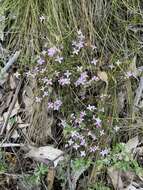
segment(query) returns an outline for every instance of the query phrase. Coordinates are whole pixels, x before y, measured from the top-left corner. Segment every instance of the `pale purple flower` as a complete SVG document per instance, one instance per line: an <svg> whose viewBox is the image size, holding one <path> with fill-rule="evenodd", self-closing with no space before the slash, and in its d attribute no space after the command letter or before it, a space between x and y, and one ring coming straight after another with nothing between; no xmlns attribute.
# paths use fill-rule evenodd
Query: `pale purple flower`
<svg viewBox="0 0 143 190"><path fill-rule="evenodd" d="M45 77L45 78L42 79L44 83L46 83L48 85L52 85L52 79L49 79Z"/></svg>
<svg viewBox="0 0 143 190"><path fill-rule="evenodd" d="M82 139L80 143L81 147L82 146L86 145L85 139Z"/></svg>
<svg viewBox="0 0 143 190"><path fill-rule="evenodd" d="M101 150L100 154L102 155L100 156L104 156L108 155L109 151L108 149L103 149L105 150Z"/></svg>
<svg viewBox="0 0 143 190"><path fill-rule="evenodd" d="M76 136L78 137L77 138L81 140L81 142L84 138L84 136L80 134Z"/></svg>
<svg viewBox="0 0 143 190"><path fill-rule="evenodd" d="M53 57L57 52L58 51L56 47L52 47L48 49L48 55L49 57Z"/></svg>
<svg viewBox="0 0 143 190"><path fill-rule="evenodd" d="M87 78L88 76L86 71L82 73L81 74L81 78Z"/></svg>
<svg viewBox="0 0 143 190"><path fill-rule="evenodd" d="M76 46L76 48L80 50L80 49L84 47L84 42L83 41L79 41L75 46Z"/></svg>
<svg viewBox="0 0 143 190"><path fill-rule="evenodd" d="M88 78L87 72L82 72L84 73L81 73L80 77L78 79L75 83L76 86L83 85L87 82L87 78Z"/></svg>
<svg viewBox="0 0 143 190"><path fill-rule="evenodd" d="M101 125L102 120L98 117L99 118L95 118L96 123L95 124L100 127ZM93 117L93 119L94 119L94 118Z"/></svg>
<svg viewBox="0 0 143 190"><path fill-rule="evenodd" d="M55 101L53 107L54 105L54 110L59 110L62 104L62 101L61 100L57 100Z"/></svg>
<svg viewBox="0 0 143 190"><path fill-rule="evenodd" d="M92 152L94 152L99 149L98 148L97 146L93 146L92 148L91 146L89 151Z"/></svg>
<svg viewBox="0 0 143 190"><path fill-rule="evenodd" d="M84 47L84 41L82 41L86 38L85 37L82 33L83 32L78 32L78 41L73 41L72 44L74 46L73 50L73 54L74 54L78 55L79 51Z"/></svg>
<svg viewBox="0 0 143 190"><path fill-rule="evenodd" d="M127 79L128 78L134 76L134 73L130 71L129 70L126 74Z"/></svg>
<svg viewBox="0 0 143 190"><path fill-rule="evenodd" d="M96 67L96 65L98 61L98 60L94 58L91 62L91 64L95 65Z"/></svg>
<svg viewBox="0 0 143 190"><path fill-rule="evenodd" d="M68 78L60 78L58 81L61 86L62 84L62 86L70 84L70 79Z"/></svg>
<svg viewBox="0 0 143 190"><path fill-rule="evenodd" d="M71 131L71 137L73 138L74 137L78 137L79 135L80 134L76 131Z"/></svg>
<svg viewBox="0 0 143 190"><path fill-rule="evenodd" d="M52 79L47 79L46 84L48 85L52 85Z"/></svg>
<svg viewBox="0 0 143 190"><path fill-rule="evenodd" d="M39 58L37 61L38 64L41 65L45 63L45 60L43 58Z"/></svg>
<svg viewBox="0 0 143 190"><path fill-rule="evenodd" d="M91 81L98 81L99 79L99 77L95 76L94 75L91 79Z"/></svg>
<svg viewBox="0 0 143 190"><path fill-rule="evenodd" d="M44 92L43 97L45 97L49 95L49 93L45 91Z"/></svg>
<svg viewBox="0 0 143 190"><path fill-rule="evenodd" d="M81 157L85 157L86 155L85 151L80 151L80 155Z"/></svg>
<svg viewBox="0 0 143 190"><path fill-rule="evenodd" d="M57 62L62 63L62 62L64 58L59 56L57 56L55 60Z"/></svg>
<svg viewBox="0 0 143 190"><path fill-rule="evenodd" d="M54 103L53 102L49 102L48 105L48 106L49 109L53 109L54 107Z"/></svg>
<svg viewBox="0 0 143 190"><path fill-rule="evenodd" d="M86 112L85 111L81 111L80 114L80 118L84 118L82 117L86 116Z"/></svg>

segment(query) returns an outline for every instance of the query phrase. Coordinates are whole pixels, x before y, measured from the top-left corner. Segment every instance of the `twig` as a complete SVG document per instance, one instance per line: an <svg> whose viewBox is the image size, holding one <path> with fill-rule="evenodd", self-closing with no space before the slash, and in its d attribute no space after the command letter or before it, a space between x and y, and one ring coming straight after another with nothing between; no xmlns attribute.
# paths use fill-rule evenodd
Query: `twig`
<svg viewBox="0 0 143 190"><path fill-rule="evenodd" d="M26 146L24 144L12 143L2 143L4 144L0 144L0 148L14 147L21 147Z"/></svg>
<svg viewBox="0 0 143 190"><path fill-rule="evenodd" d="M141 77L140 80L139 85L136 91L136 95L134 101L134 106L138 106L138 104L142 95L143 89L143 77Z"/></svg>
<svg viewBox="0 0 143 190"><path fill-rule="evenodd" d="M4 135L3 134L7 126L11 113L14 107L17 100L18 94L20 90L23 80L21 79L16 89L16 91L14 95L13 99L9 108L7 117L1 130L0 135Z"/></svg>
<svg viewBox="0 0 143 190"><path fill-rule="evenodd" d="M8 173L4 172L0 172L0 175L5 175L9 177L13 177L15 179L20 178L24 178L24 176L32 176L29 174L22 174L24 175L16 174Z"/></svg>
<svg viewBox="0 0 143 190"><path fill-rule="evenodd" d="M10 60L6 63L5 67L1 70L0 77L1 78L3 78L3 76L9 69L16 61L18 58L20 54L20 51L16 51L14 55L12 55L14 56L10 58Z"/></svg>

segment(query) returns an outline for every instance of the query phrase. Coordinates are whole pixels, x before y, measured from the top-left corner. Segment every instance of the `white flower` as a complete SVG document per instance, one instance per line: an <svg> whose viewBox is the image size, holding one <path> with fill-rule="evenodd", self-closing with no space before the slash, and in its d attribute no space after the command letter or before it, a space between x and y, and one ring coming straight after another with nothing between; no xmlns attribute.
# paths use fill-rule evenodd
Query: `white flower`
<svg viewBox="0 0 143 190"><path fill-rule="evenodd" d="M117 67L118 66L122 63L118 60L117 62L116 62Z"/></svg>
<svg viewBox="0 0 143 190"><path fill-rule="evenodd" d="M65 120L61 120L61 125L65 128L67 124Z"/></svg>
<svg viewBox="0 0 143 190"><path fill-rule="evenodd" d="M77 70L78 72L82 72L83 68L82 66L77 66Z"/></svg>
<svg viewBox="0 0 143 190"><path fill-rule="evenodd" d="M80 146L77 144L76 144L72 147L77 150Z"/></svg>
<svg viewBox="0 0 143 190"><path fill-rule="evenodd" d="M98 48L94 45L91 45L92 50L94 50Z"/></svg>
<svg viewBox="0 0 143 190"><path fill-rule="evenodd" d="M81 157L85 157L86 155L85 151L80 151L80 155Z"/></svg>
<svg viewBox="0 0 143 190"><path fill-rule="evenodd" d="M92 105L88 105L87 109L91 111L97 110L95 109L97 108L93 105L92 107Z"/></svg>
<svg viewBox="0 0 143 190"><path fill-rule="evenodd" d="M75 48L74 48L72 53L78 55L78 54L80 50Z"/></svg>
<svg viewBox="0 0 143 190"><path fill-rule="evenodd" d="M57 62L62 63L62 62L64 58L62 57L57 56L55 60Z"/></svg>
<svg viewBox="0 0 143 190"><path fill-rule="evenodd" d="M13 74L15 75L14 76L19 79L19 76L21 76L21 74L17 72Z"/></svg>
<svg viewBox="0 0 143 190"><path fill-rule="evenodd" d="M116 67L112 64L110 65L109 66L109 67L111 70L115 68Z"/></svg>
<svg viewBox="0 0 143 190"><path fill-rule="evenodd" d="M45 50L43 50L42 53L44 56L46 55L47 51Z"/></svg>
<svg viewBox="0 0 143 190"><path fill-rule="evenodd" d="M100 134L100 136L103 136L105 134L103 129L102 131L101 129Z"/></svg>
<svg viewBox="0 0 143 190"><path fill-rule="evenodd" d="M74 142L71 138L68 142L69 145L72 145Z"/></svg>
<svg viewBox="0 0 143 190"><path fill-rule="evenodd" d="M45 18L42 14L42 16L40 16L40 20L42 23L45 19Z"/></svg>
<svg viewBox="0 0 143 190"><path fill-rule="evenodd" d="M64 73L64 74L68 79L71 74L68 70Z"/></svg>
<svg viewBox="0 0 143 190"><path fill-rule="evenodd" d="M40 103L42 100L43 99L39 97L35 97L35 101L36 103Z"/></svg>
<svg viewBox="0 0 143 190"><path fill-rule="evenodd" d="M96 65L98 61L98 60L94 58L91 62L91 64L95 65L96 67Z"/></svg>
<svg viewBox="0 0 143 190"><path fill-rule="evenodd" d="M115 132L119 131L120 127L116 125L114 128Z"/></svg>

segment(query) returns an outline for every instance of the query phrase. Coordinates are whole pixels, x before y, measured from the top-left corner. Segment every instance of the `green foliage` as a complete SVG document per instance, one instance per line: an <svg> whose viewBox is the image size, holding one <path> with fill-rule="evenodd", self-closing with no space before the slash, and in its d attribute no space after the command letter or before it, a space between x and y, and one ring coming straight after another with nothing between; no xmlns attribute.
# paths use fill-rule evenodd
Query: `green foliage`
<svg viewBox="0 0 143 190"><path fill-rule="evenodd" d="M142 170L137 161L134 159L132 154L126 151L125 146L126 145L122 143L118 143L120 144L117 144L106 158L102 159L96 161L97 167L98 168L103 168L112 167L112 166L122 171L130 171L134 172L138 175L142 174Z"/></svg>
<svg viewBox="0 0 143 190"><path fill-rule="evenodd" d="M8 167L7 165L4 161L0 161L0 173L3 173L7 171Z"/></svg>
<svg viewBox="0 0 143 190"><path fill-rule="evenodd" d="M33 175L27 176L24 178L25 182L30 184L34 184L32 185L36 184L40 184L42 177L48 172L48 168L47 165L45 165L41 163L41 164L38 165L35 169Z"/></svg>
<svg viewBox="0 0 143 190"><path fill-rule="evenodd" d="M88 159L80 158L76 158L78 159L73 160L71 166L74 171L84 168L88 167L86 168L88 168L92 162L91 161L90 159L86 160Z"/></svg>
<svg viewBox="0 0 143 190"><path fill-rule="evenodd" d="M110 188L106 186L102 183L97 183L94 185L90 185L92 186L87 189L89 190L110 190Z"/></svg>
<svg viewBox="0 0 143 190"><path fill-rule="evenodd" d="M4 159L4 155L5 155L3 151L0 150L0 173L6 172L8 168L8 166L5 161Z"/></svg>

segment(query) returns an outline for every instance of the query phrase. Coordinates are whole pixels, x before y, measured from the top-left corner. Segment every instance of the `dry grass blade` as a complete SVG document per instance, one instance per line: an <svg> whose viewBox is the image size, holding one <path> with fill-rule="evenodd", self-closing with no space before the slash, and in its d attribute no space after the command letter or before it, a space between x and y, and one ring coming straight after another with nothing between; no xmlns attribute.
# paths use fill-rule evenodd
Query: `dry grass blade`
<svg viewBox="0 0 143 190"><path fill-rule="evenodd" d="M16 102L18 97L18 94L20 90L23 80L21 79L16 89L16 91L14 95L13 99L9 108L7 117L1 130L0 134L3 135L3 134L6 129L10 116Z"/></svg>

